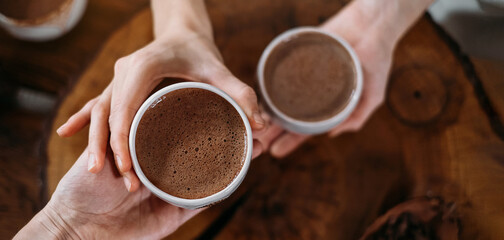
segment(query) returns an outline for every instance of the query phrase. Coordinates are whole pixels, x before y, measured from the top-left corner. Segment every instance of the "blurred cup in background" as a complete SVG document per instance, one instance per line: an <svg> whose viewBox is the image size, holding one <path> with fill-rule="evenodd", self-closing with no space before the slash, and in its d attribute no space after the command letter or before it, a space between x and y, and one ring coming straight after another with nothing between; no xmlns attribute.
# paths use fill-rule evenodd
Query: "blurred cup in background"
<svg viewBox="0 0 504 240"><path fill-rule="evenodd" d="M350 45L341 37L314 27L298 27L282 33L271 42L264 51L260 59L257 70L258 82L263 103L276 122L288 130L303 134L319 134L327 131L344 121L352 112L358 103L363 87L362 71L359 59Z"/></svg>
<svg viewBox="0 0 504 240"><path fill-rule="evenodd" d="M72 29L82 17L87 4L87 0L2 0L0 3L0 25L13 36L19 39L31 41L46 41L55 39L63 35Z"/></svg>

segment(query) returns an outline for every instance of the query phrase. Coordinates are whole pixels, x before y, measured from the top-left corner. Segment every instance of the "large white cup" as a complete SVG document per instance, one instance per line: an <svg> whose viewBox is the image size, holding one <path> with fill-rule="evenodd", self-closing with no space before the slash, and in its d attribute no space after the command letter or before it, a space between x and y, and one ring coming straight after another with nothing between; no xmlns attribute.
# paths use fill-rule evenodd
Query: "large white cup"
<svg viewBox="0 0 504 240"><path fill-rule="evenodd" d="M163 88L152 95L145 101L137 112L130 129L129 140L129 147L134 169L141 182L155 195L167 202L180 207L190 209L194 209L204 207L223 200L231 195L238 187L244 179L249 167L252 157L253 141L251 128L247 117L238 104L228 95L219 89L208 84L193 82L183 82L174 84ZM216 94L228 101L236 110L242 119L246 130L246 148L244 160L241 170L228 186L222 190L212 195L198 199L185 199L171 195L161 190L149 181L143 172L139 164L136 153L135 144L136 132L141 119L148 108L153 104L159 101L161 97L173 91L188 88L194 88L207 90Z"/></svg>

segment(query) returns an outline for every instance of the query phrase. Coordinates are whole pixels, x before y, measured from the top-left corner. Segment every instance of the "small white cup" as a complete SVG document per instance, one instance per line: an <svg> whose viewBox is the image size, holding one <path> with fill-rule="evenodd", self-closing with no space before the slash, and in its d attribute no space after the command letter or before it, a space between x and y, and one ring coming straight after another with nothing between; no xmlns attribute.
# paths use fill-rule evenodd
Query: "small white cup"
<svg viewBox="0 0 504 240"><path fill-rule="evenodd" d="M360 62L352 47L341 37L314 27L299 27L288 30L276 37L267 47L262 54L257 69L257 74L260 91L263 98L273 116L273 119L286 129L290 131L305 134L318 134L326 132L342 122L352 113L358 103L362 92L363 84L363 76ZM349 54L355 67L356 75L356 87L348 103L343 110L334 116L328 119L320 121L312 122L298 120L286 115L275 106L267 92L264 80L264 70L269 56L276 46L293 38L297 35L303 33L318 33L330 37L340 43Z"/></svg>
<svg viewBox="0 0 504 240"><path fill-rule="evenodd" d="M5 29L13 36L21 40L34 41L46 41L55 39L63 35L72 29L79 21L82 17L87 5L87 0L69 0L61 5L61 9L56 10L48 16L40 19L36 19L28 21L12 19L0 13L0 25ZM9 0L13 2L17 0Z"/></svg>
<svg viewBox="0 0 504 240"><path fill-rule="evenodd" d="M247 117L240 107L229 95L217 88L207 84L194 82L183 82L174 84L163 88L152 95L145 101L137 112L130 128L129 141L129 147L134 169L141 182L155 195L167 202L182 208L193 209L204 207L223 200L231 195L236 190L243 180L248 170L252 157L253 141L251 128ZM186 199L177 197L169 194L161 190L149 181L143 172L138 161L135 148L135 141L137 129L141 119L145 112L152 104L157 102L164 95L176 90L194 88L207 90L219 95L231 104L239 114L243 121L246 131L246 144L247 150L241 170L229 185L222 190L212 195L198 199Z"/></svg>

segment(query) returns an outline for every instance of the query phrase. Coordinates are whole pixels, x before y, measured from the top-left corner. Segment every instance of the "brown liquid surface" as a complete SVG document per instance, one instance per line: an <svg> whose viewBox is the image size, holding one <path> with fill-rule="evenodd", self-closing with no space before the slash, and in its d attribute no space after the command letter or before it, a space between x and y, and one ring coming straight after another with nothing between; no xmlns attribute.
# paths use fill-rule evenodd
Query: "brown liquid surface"
<svg viewBox="0 0 504 240"><path fill-rule="evenodd" d="M70 0L0 0L0 13L1 13L10 18L18 20L26 20L30 19L32 20L46 17L55 11L58 11L62 4Z"/></svg>
<svg viewBox="0 0 504 240"><path fill-rule="evenodd" d="M246 150L246 130L242 119L234 107L223 98L216 94L206 90L190 88L173 91L161 97L161 101L147 110L144 114L137 129L135 145L137 157L142 170L148 179L161 190L171 195L188 199L193 199L206 197L218 192L227 187L241 170Z"/></svg>
<svg viewBox="0 0 504 240"><path fill-rule="evenodd" d="M312 122L329 119L344 109L348 103L356 86L356 75L355 68L350 55L339 42L327 36L316 33L301 33L275 47L272 51L265 65L264 78L266 90L272 102L281 112L295 119Z"/></svg>

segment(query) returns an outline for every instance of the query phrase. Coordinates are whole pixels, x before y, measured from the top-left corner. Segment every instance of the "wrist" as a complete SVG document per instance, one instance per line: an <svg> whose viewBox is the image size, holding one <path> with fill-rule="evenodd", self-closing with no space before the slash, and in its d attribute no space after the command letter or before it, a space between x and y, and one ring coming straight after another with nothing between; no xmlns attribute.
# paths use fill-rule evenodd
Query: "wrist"
<svg viewBox="0 0 504 240"><path fill-rule="evenodd" d="M410 0L406 1L400 0L354 0L347 5L344 9L326 22L321 27L326 30L337 33L345 33L345 39L353 45L363 40L363 35L367 39L372 39L378 42L382 45L392 49L407 30L423 13L433 0Z"/></svg>
<svg viewBox="0 0 504 240"><path fill-rule="evenodd" d="M30 222L19 231L13 239L35 239L33 238L42 239L78 239L82 237L78 234L77 229L73 222L69 219L71 216L66 216L56 210L48 203L45 207L30 220Z"/></svg>
<svg viewBox="0 0 504 240"><path fill-rule="evenodd" d="M182 1L176 0L152 0L151 5L153 14L154 30L155 38L162 38L168 35L175 35L182 32L193 32L197 34L213 40L213 35L211 23L207 13L205 5L203 0L186 0Z"/></svg>
<svg viewBox="0 0 504 240"><path fill-rule="evenodd" d="M356 7L358 10L361 17L365 19L369 32L377 36L380 40L391 43L394 46L414 23L422 16L426 9L434 0L410 0L406 1L400 0L383 0L379 1L373 0L356 0Z"/></svg>
<svg viewBox="0 0 504 240"><path fill-rule="evenodd" d="M60 213L49 204L41 211L41 217L37 221L42 225L50 232L59 239L78 239L79 237L76 226L73 223L70 216Z"/></svg>

